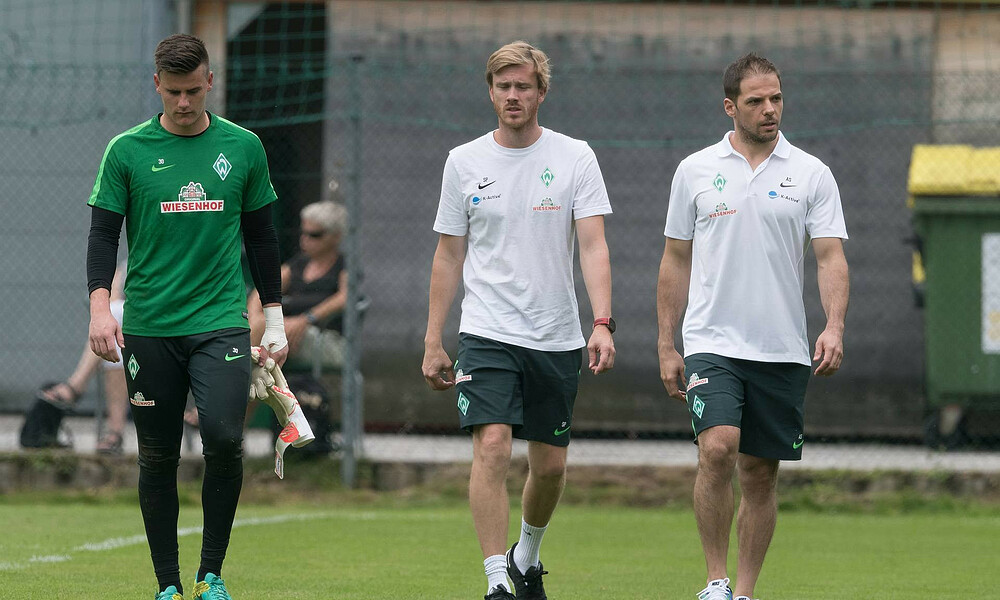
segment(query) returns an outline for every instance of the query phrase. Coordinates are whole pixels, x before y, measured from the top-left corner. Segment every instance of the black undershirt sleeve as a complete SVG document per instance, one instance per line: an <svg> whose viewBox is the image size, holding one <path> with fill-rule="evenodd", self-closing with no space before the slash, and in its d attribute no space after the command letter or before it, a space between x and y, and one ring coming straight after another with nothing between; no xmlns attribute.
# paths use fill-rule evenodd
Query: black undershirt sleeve
<svg viewBox="0 0 1000 600"><path fill-rule="evenodd" d="M124 220L124 215L94 206L92 210L92 218L88 241L87 259L88 293L93 293L96 289L105 288L110 291L116 268L118 247L120 234Z"/></svg>
<svg viewBox="0 0 1000 600"><path fill-rule="evenodd" d="M259 209L242 213L241 220L242 232L251 274L263 305L281 302L281 267L277 234L274 226L271 205L267 205Z"/></svg>

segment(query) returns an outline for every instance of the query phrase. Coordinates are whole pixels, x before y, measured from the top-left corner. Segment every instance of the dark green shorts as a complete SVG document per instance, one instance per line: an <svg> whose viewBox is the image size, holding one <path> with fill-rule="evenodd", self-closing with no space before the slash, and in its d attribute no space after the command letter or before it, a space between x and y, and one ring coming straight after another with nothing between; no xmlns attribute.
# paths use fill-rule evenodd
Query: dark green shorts
<svg viewBox="0 0 1000 600"><path fill-rule="evenodd" d="M739 452L758 457L783 460L800 460L803 441L803 411L806 389L811 370L809 366L796 363L772 363L736 359L701 352L685 358L685 372L687 379L687 403L696 437L704 430L717 425L729 425L741 428Z"/></svg>
<svg viewBox="0 0 1000 600"><path fill-rule="evenodd" d="M471 432L477 425L500 423L511 425L513 437L563 447L569 444L573 410L578 387L583 354L581 350L550 352L534 350L468 334L461 333L455 366L457 401L461 427Z"/></svg>

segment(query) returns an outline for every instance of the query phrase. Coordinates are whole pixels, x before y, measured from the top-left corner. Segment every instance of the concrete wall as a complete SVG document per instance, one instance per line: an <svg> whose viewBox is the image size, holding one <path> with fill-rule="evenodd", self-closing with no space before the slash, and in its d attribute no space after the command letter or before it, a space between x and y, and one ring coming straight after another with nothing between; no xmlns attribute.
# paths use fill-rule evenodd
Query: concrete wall
<svg viewBox="0 0 1000 600"><path fill-rule="evenodd" d="M961 143L988 146L994 146L1000 143L1000 80L1000 11L995 10L990 13L971 9L967 11L947 11L939 15L936 30L935 70L933 111L934 119L933 139L935 143Z"/></svg>

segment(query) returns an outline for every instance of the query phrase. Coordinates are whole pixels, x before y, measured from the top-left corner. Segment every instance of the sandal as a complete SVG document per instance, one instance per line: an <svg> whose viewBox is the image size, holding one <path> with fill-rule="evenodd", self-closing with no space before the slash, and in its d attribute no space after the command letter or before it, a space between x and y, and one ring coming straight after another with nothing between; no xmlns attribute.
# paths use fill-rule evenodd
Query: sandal
<svg viewBox="0 0 1000 600"><path fill-rule="evenodd" d="M109 431L99 441L96 448L96 452L100 454L122 454L123 437L121 432Z"/></svg>
<svg viewBox="0 0 1000 600"><path fill-rule="evenodd" d="M58 407L66 408L73 407L82 394L82 392L75 389L66 382L51 382L43 385L36 393L36 397L41 400L45 401Z"/></svg>

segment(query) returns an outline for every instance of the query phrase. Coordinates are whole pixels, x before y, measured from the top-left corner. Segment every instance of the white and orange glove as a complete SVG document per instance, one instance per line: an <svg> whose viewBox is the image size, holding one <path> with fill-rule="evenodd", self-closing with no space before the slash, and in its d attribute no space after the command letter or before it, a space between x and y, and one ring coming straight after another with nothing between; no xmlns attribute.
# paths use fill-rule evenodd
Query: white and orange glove
<svg viewBox="0 0 1000 600"><path fill-rule="evenodd" d="M315 436L295 396L288 387L287 382L279 366L269 357L263 367L259 366L260 347L251 347L251 355L253 363L249 396L251 400L257 399L271 407L283 428L279 434L275 444L275 474L283 480L283 455L288 446L303 447L314 440Z"/></svg>

